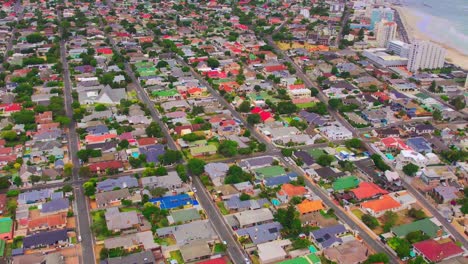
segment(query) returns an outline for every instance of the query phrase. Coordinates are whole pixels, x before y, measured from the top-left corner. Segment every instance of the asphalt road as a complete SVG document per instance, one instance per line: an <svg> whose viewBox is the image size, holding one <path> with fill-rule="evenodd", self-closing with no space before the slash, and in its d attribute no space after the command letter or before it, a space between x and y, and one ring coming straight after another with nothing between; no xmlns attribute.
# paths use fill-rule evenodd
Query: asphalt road
<svg viewBox="0 0 468 264"><path fill-rule="evenodd" d="M69 69L67 58L66 45L65 40L60 40L60 50L63 69L63 79L65 88L64 91L64 100L66 113L71 121L68 127L68 138L69 150L68 154L73 165L72 176L72 181L80 181L79 173L80 163L77 154L79 147L78 136L76 132L76 123L73 119L73 113L72 104L73 100L72 95L72 85L71 85ZM82 184L78 184L74 186L74 192L76 205L77 227L78 227L77 232L81 238L81 242L82 254L81 259L82 263L95 263L96 259L95 257L93 236L90 229L89 211L83 189ZM62 14L58 10L58 19L61 20ZM60 27L60 35L62 36L62 28Z"/></svg>
<svg viewBox="0 0 468 264"><path fill-rule="evenodd" d="M221 214L216 206L213 201L210 194L208 194L199 177L192 177L192 184L197 190L196 195L200 203L204 209L210 220L214 228L218 235L222 240L227 242L227 251L232 261L236 264L244 264L245 262L246 255L236 238L235 240L234 238L231 227L227 225L224 218Z"/></svg>
<svg viewBox="0 0 468 264"><path fill-rule="evenodd" d="M349 228L355 232L357 231L359 235L369 246L373 248L376 253L384 252L388 255L392 263L399 263L399 259L387 248L383 245L381 241L373 239L371 236L356 223L339 207L334 203L326 192L322 189L313 184L308 177L304 177L306 185L309 188L322 199L323 203L329 208L333 209L335 214L338 218L349 226ZM300 175L304 175L303 171L297 166L288 162L283 158L282 159L283 164L286 164L297 173Z"/></svg>

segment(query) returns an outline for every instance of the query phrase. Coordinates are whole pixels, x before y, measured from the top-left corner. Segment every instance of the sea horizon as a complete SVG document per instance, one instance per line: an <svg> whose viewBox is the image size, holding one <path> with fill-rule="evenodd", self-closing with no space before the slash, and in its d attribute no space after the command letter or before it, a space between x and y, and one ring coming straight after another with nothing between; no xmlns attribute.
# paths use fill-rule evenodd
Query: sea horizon
<svg viewBox="0 0 468 264"><path fill-rule="evenodd" d="M420 21L416 25L419 31L435 41L447 45L463 54L468 55L468 1L464 0L448 0L444 1L436 0L400 0L402 6L411 10L421 17Z"/></svg>

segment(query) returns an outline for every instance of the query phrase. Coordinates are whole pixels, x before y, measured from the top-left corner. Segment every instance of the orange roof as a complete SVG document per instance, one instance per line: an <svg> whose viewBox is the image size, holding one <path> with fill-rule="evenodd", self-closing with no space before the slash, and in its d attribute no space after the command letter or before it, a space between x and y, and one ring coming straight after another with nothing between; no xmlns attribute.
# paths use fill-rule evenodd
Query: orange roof
<svg viewBox="0 0 468 264"><path fill-rule="evenodd" d="M400 207L402 205L401 204L390 196L388 195L384 195L379 198L380 199L372 200L361 203L361 207L365 209L369 209L375 212L380 212Z"/></svg>
<svg viewBox="0 0 468 264"><path fill-rule="evenodd" d="M295 186L291 184L287 183L288 184L284 184L281 186L281 190L279 192L280 195L288 195L289 197L298 196L302 196L308 192L306 188L303 186Z"/></svg>
<svg viewBox="0 0 468 264"><path fill-rule="evenodd" d="M387 194L389 193L385 190L384 190L377 185L373 183L369 182L361 182L358 187L352 190L352 192L358 200L359 199L364 199L371 198L377 195L382 194Z"/></svg>
<svg viewBox="0 0 468 264"><path fill-rule="evenodd" d="M51 215L40 217L35 219L29 220L28 227L28 228L33 229L41 227L54 227L66 224L66 222L65 217L64 217L60 214L53 214L55 215Z"/></svg>
<svg viewBox="0 0 468 264"><path fill-rule="evenodd" d="M301 214L305 214L318 211L320 210L324 210L325 209L323 205L321 200L313 200L313 201L306 199L301 203L297 205L297 209Z"/></svg>
<svg viewBox="0 0 468 264"><path fill-rule="evenodd" d="M115 134L106 134L104 135L88 135L85 137L85 141L89 143L95 143L104 142L109 139L116 138L117 135Z"/></svg>

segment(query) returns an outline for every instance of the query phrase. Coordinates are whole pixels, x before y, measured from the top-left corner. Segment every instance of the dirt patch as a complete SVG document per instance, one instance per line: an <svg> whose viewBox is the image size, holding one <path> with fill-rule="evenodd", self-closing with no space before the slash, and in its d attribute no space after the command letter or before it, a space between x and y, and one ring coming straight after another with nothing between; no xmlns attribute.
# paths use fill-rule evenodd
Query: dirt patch
<svg viewBox="0 0 468 264"><path fill-rule="evenodd" d="M96 204L95 200L89 200L90 207L92 210L97 208L97 204Z"/></svg>
<svg viewBox="0 0 468 264"><path fill-rule="evenodd" d="M76 227L76 221L75 217L68 217L67 219L67 223L66 227L71 229L75 229Z"/></svg>
<svg viewBox="0 0 468 264"><path fill-rule="evenodd" d="M104 244L99 244L95 245L95 254L96 254L95 256L98 260L98 264L100 260L100 258L99 258L101 250L104 248Z"/></svg>
<svg viewBox="0 0 468 264"><path fill-rule="evenodd" d="M36 209L32 210L29 210L29 218L31 219L35 219L40 217L40 210Z"/></svg>

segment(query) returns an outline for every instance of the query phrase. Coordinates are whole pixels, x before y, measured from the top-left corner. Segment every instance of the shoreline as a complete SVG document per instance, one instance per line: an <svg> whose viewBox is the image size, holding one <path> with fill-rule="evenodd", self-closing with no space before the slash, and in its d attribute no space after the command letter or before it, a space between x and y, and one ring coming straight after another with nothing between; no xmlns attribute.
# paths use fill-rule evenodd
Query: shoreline
<svg viewBox="0 0 468 264"><path fill-rule="evenodd" d="M418 27L418 23L424 20L423 15L409 8L400 6L392 6L399 14L402 22L408 35L410 39L430 40L431 41L438 44L443 47L447 50L446 57L446 61L454 64L464 69L464 70L468 70L468 56L462 53L456 49L448 45L436 40L432 37L421 31Z"/></svg>

